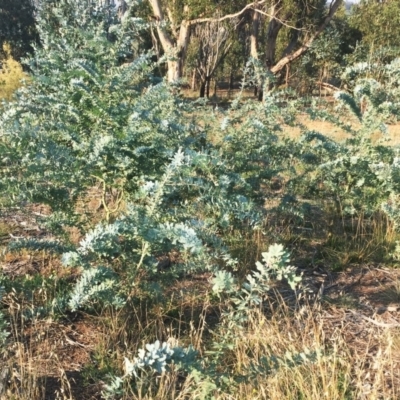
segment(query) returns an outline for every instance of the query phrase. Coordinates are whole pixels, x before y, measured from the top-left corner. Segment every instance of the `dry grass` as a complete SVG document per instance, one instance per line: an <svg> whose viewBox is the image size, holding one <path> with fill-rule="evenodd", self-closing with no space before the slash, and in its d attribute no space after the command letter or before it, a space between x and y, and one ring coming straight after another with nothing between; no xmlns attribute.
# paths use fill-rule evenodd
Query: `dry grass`
<svg viewBox="0 0 400 400"><path fill-rule="evenodd" d="M299 114L298 121L310 130L314 130L336 141L342 141L349 137L348 133L328 121L311 120L306 114ZM383 139L388 140L385 145L396 146L400 144L400 123L388 125L388 136L384 137L381 133L375 133L372 138L374 142ZM284 134L290 138L295 139L299 137L301 133L300 128L287 126L283 128L284 130ZM359 124L354 120L352 124L354 128L359 127Z"/></svg>
<svg viewBox="0 0 400 400"><path fill-rule="evenodd" d="M304 305L296 312L291 311L281 302L278 311L275 307L270 318L261 313L255 313L247 329L236 333L237 340L231 364L242 371L248 370L252 364L263 357L284 356L287 351L295 354L304 352L315 353L315 361L295 367L283 367L274 373L266 376L261 374L254 383L238 385L238 394L234 397L220 395L221 399L330 399L375 399L379 398L396 399L400 394L399 380L400 376L400 354L394 345L395 331L378 327L342 310L335 309L325 310L320 306Z"/></svg>
<svg viewBox="0 0 400 400"><path fill-rule="evenodd" d="M7 44L3 44L3 51L6 57L2 62L2 69L0 69L0 99L10 100L17 87L18 89L22 84L21 80L29 78L24 72L21 64L14 60L11 55L10 46Z"/></svg>
<svg viewBox="0 0 400 400"><path fill-rule="evenodd" d="M297 116L297 123L302 125L311 130L314 130L336 141L342 141L349 138L349 134L337 126L327 121L317 120L313 120L306 114L299 113ZM387 125L388 132L388 136L383 136L381 132L377 132L372 135L372 140L377 141L383 139L385 145L392 146L396 146L400 145L400 122ZM209 101L210 107L214 108L217 105L225 109L237 95L239 91L237 88L232 90L218 90L217 96L210 97ZM298 125L294 127L282 124L283 131L283 135L292 139L296 139L300 137L301 133L301 129ZM183 96L187 99L194 100L198 99L198 92L187 89L182 92ZM254 99L254 94L252 90L247 89L243 91L243 99ZM361 127L358 121L352 117L346 117L349 119L346 122L351 124L354 129ZM216 112L211 114L209 121L212 124L217 124L221 122L218 118L218 113ZM328 103L332 108L334 104L333 97L323 97L324 104ZM210 138L217 142L222 138L217 136Z"/></svg>
<svg viewBox="0 0 400 400"><path fill-rule="evenodd" d="M376 290L360 292L363 285L370 288L370 282L378 278L362 273L364 281L354 276L354 280L360 284L359 289L351 283L350 273L340 273L332 286L335 294L328 288L322 292L316 283L320 276L307 275L308 289L299 300L284 289L271 294L271 302L264 308L249 313L249 323L243 328L229 326L232 349L226 352L219 372L228 376L248 375L251 369L260 369L251 381L235 381L229 378L229 393L221 388L213 391L214 398L219 400L246 399L338 399L398 399L400 394L400 316L397 308L392 307L378 313L378 304L374 307L366 307L379 295L378 290L386 297L396 281L394 277L385 285L375 286ZM99 399L107 373L123 374L123 356L133 358L139 348L157 338L164 340L172 337L181 344L191 344L205 356L213 341L227 333L224 324L218 326L218 314L214 309L216 305L209 301L209 283L207 275L178 282L169 289L167 302L142 310L133 308L119 313L104 311L97 317L82 315L69 315L60 320L54 319L26 321L20 312L27 307L16 295L9 295L5 300L11 315L12 344L7 350L7 367L10 373L8 390L1 400L77 399ZM178 371L160 376L147 387L143 385L141 394L127 387L123 400L156 399L199 399L208 382L197 381L192 377L185 378ZM312 356L313 361L290 367L283 365L266 373L264 361L276 357L285 358L288 352L294 355L304 353ZM346 303L321 302L321 296L345 296L354 293L361 299L351 311ZM390 302L397 299L390 293ZM47 296L42 292L37 296Z"/></svg>

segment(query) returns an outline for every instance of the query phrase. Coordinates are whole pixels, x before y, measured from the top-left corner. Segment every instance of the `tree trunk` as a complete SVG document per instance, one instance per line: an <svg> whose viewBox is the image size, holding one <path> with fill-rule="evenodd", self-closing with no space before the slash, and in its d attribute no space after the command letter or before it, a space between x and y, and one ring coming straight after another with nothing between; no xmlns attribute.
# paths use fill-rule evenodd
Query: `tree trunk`
<svg viewBox="0 0 400 400"><path fill-rule="evenodd" d="M257 99L258 101L262 101L263 99L263 87L259 86L261 87L258 87L257 94L256 92Z"/></svg>
<svg viewBox="0 0 400 400"><path fill-rule="evenodd" d="M275 64L276 50L276 45L277 39L279 32L283 26L281 22L276 19L277 15L278 17L279 10L276 10L276 6L275 4L271 6L270 13L271 17L268 26L266 41L265 61L268 69L269 69Z"/></svg>
<svg viewBox="0 0 400 400"><path fill-rule="evenodd" d="M285 85L287 89L289 86L290 66L289 64L287 65L286 66L286 70L285 81Z"/></svg>
<svg viewBox="0 0 400 400"><path fill-rule="evenodd" d="M229 78L229 90L233 90L234 84L234 75L232 70L231 70Z"/></svg>
<svg viewBox="0 0 400 400"><path fill-rule="evenodd" d="M265 59L265 64L268 71L273 66L275 62L276 52L276 46L278 35L283 25L277 18L280 10L278 7L279 5L279 1L277 2L275 1L271 6L269 11L270 19L268 26L266 38ZM260 81L258 86L255 90L255 95L259 101L263 100L264 92L264 82Z"/></svg>
<svg viewBox="0 0 400 400"><path fill-rule="evenodd" d="M200 89L199 97L203 99L206 95L208 99L209 98L210 92L210 88L211 78L210 76L206 76L201 82Z"/></svg>
<svg viewBox="0 0 400 400"><path fill-rule="evenodd" d="M197 76L196 70L194 67L192 73L191 86L191 90L194 91L196 90L196 74Z"/></svg>
<svg viewBox="0 0 400 400"><path fill-rule="evenodd" d="M118 17L121 19L124 15L126 12L128 8L126 3L125 0L121 0L118 9Z"/></svg>
<svg viewBox="0 0 400 400"><path fill-rule="evenodd" d="M160 2L160 0L149 0L149 2L155 17L159 23L157 25L157 31L163 51L167 57L167 78L168 82L172 83L182 78L183 74L183 67L190 35L190 24L187 20L182 20L177 38L172 37L165 28L165 21Z"/></svg>
<svg viewBox="0 0 400 400"><path fill-rule="evenodd" d="M206 95L208 99L210 96L210 90L211 82L211 78L209 75L206 79Z"/></svg>
<svg viewBox="0 0 400 400"><path fill-rule="evenodd" d="M255 9L253 12L252 23L252 27L250 39L250 56L255 59L258 59L258 41L259 31L260 19L260 15Z"/></svg>
<svg viewBox="0 0 400 400"><path fill-rule="evenodd" d="M292 37L288 45L285 49L282 54L282 57L284 57L291 53L294 50L298 43L299 35L299 31L297 30L292 30L291 35L292 33Z"/></svg>
<svg viewBox="0 0 400 400"><path fill-rule="evenodd" d="M260 15L255 9L253 12L252 25L252 27L250 39L250 54L252 58L257 60L259 59L258 52L258 39L259 31L260 19ZM262 84L261 82L255 82L254 91L254 96L257 97L259 91Z"/></svg>
<svg viewBox="0 0 400 400"><path fill-rule="evenodd" d="M201 81L200 88L199 96L200 98L204 98L205 97L206 85L206 81Z"/></svg>
<svg viewBox="0 0 400 400"><path fill-rule="evenodd" d="M168 60L167 63L168 68L167 75L167 81L170 83L176 82L178 80L182 77L182 72L179 60Z"/></svg>

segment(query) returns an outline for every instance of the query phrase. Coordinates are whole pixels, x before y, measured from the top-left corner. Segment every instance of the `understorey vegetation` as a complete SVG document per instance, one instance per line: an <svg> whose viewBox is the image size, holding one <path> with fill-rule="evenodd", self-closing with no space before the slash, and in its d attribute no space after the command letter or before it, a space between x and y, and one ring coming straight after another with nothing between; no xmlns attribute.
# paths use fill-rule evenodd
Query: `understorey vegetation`
<svg viewBox="0 0 400 400"><path fill-rule="evenodd" d="M219 109L202 100L187 100L178 85L168 83L159 75L166 60L145 49L151 24L127 12L122 19L114 7L71 0L63 0L39 10L37 29L41 42L28 62L29 79L0 110L0 179L2 267L0 274L0 398L11 399L324 399L397 399L400 395L400 339L397 321L377 319L377 306L355 291L341 289L340 274L355 265L364 269L363 275L395 267L400 259L400 150L388 143L387 123L397 122L400 115L400 59L393 57L383 64L356 61L342 72L346 88L336 92L333 102L297 97L290 89L278 89L270 73L260 74L260 63L252 58L242 67L243 82L234 100ZM378 302L387 314L400 297L397 279L392 279ZM312 122L323 122L344 133L340 141L305 124L304 115ZM248 89L255 81L264 83L262 101L247 98ZM293 128L298 132L296 139L285 133Z"/></svg>

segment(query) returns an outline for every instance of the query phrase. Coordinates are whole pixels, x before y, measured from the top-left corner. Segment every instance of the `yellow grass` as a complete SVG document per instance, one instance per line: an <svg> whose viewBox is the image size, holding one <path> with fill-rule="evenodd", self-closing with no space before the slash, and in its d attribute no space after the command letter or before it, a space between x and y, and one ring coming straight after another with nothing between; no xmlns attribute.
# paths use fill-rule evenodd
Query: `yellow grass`
<svg viewBox="0 0 400 400"><path fill-rule="evenodd" d="M1 60L2 62L2 67L0 70L0 99L10 100L15 90L22 86L22 80L28 78L27 74L23 70L22 65L12 58L11 53L11 49L9 44L3 44L3 51L5 55L5 59Z"/></svg>
<svg viewBox="0 0 400 400"><path fill-rule="evenodd" d="M303 114L298 114L298 121L309 129L314 130L334 140L339 141L343 140L349 137L348 133L331 123L326 121L311 120L307 115ZM395 146L400 144L400 123L396 123L398 124L387 125L388 130L388 134L387 138L380 133L373 134L373 140L389 139L386 145ZM301 135L300 128L287 126L284 129L284 134L293 139L297 138ZM358 123L353 121L352 125L356 128Z"/></svg>

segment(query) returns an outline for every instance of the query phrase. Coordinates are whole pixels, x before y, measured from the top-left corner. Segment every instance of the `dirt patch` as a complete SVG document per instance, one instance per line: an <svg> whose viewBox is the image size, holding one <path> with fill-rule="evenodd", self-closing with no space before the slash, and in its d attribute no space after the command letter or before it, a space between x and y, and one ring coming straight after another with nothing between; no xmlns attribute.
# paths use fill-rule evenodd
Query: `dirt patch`
<svg viewBox="0 0 400 400"><path fill-rule="evenodd" d="M361 386L356 388L362 395L361 399L370 399L381 398L375 391L377 385L386 392L399 394L398 389L400 385L400 346L387 344L398 340L400 323L398 313L386 312L378 316L365 310L355 310L340 308L332 306L323 310L318 318L321 322L328 349L331 340L333 344L339 332L349 352L347 358L355 361L352 367L354 378L353 386ZM386 369L389 363L392 370ZM386 366L383 371L382 365Z"/></svg>
<svg viewBox="0 0 400 400"><path fill-rule="evenodd" d="M312 271L313 276L306 277L306 279L314 291L318 291L320 297L329 302L330 301L340 305L342 301L348 306L347 302L352 302L354 308L365 310L368 314L373 313L383 314L386 310L392 312L391 316L397 318L400 324L400 314L397 313L400 308L400 287L398 283L400 280L400 271L378 266L364 266L366 267L355 266L343 272L333 273L322 271Z"/></svg>
<svg viewBox="0 0 400 400"><path fill-rule="evenodd" d="M19 337L13 343L12 347L7 351L15 355L11 358L13 362L9 393L17 393L21 390L37 390L41 393L40 398L53 399L66 397L56 397L64 393L74 399L100 399L100 393L102 388L100 384L92 385L85 384L81 372L82 368L91 362L91 354L103 335L97 326L88 319L73 322L69 321L60 322L49 320L42 320L20 327L18 331ZM28 378L21 382L22 377L28 377L32 380L31 387L27 387Z"/></svg>

